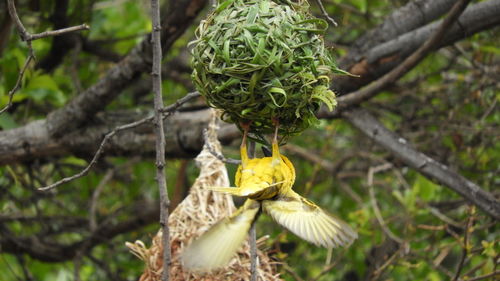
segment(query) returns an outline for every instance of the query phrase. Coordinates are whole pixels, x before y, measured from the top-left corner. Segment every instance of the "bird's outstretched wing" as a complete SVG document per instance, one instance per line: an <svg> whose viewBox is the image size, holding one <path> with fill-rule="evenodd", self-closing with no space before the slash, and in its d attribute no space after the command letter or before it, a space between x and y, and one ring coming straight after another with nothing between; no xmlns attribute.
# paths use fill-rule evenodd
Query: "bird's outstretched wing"
<svg viewBox="0 0 500 281"><path fill-rule="evenodd" d="M248 199L243 206L239 209L230 217L225 218L214 225L191 244L184 249L181 255L181 260L185 269L193 271L204 272L225 266L234 255L247 236L248 231L260 208L260 203L256 201Z"/></svg>
<svg viewBox="0 0 500 281"><path fill-rule="evenodd" d="M328 247L327 248L350 245L357 237L357 234L348 224L323 210L312 202L290 190L286 195L281 194L275 199L262 201L263 210L269 214L274 220L301 238L318 246Z"/></svg>

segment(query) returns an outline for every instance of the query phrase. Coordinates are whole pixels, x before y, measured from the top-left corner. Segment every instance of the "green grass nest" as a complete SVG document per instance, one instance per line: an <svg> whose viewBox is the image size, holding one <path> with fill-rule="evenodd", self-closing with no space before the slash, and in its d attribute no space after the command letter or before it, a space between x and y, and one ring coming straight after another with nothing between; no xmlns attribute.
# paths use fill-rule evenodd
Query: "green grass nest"
<svg viewBox="0 0 500 281"><path fill-rule="evenodd" d="M274 131L273 118L278 119L280 124L279 133L284 136L296 135L317 122L315 112L323 102L332 111L336 104L335 95L329 88L330 78L333 73L343 73L336 66L329 52L325 47L322 35L328 27L327 21L315 18L309 14L307 1L265 0L229 0L220 2L214 11L206 20L202 21L196 32L197 39L193 42L195 45L192 50L193 81L198 91L203 95L210 106L224 110L223 119L241 126L240 122L251 123L251 132L260 137Z"/></svg>

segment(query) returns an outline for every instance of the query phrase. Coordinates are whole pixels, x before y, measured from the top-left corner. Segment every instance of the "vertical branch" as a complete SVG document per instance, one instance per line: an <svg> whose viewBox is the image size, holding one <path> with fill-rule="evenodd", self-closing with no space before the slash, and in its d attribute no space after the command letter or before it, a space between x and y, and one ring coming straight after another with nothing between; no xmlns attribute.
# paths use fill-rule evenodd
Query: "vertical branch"
<svg viewBox="0 0 500 281"><path fill-rule="evenodd" d="M257 261L258 255L257 257L256 226L256 220L255 218L251 225L249 232L250 255L250 265L251 281L257 281ZM248 148L248 153L250 158L254 158L255 156L255 151L256 143L253 141L251 141Z"/></svg>
<svg viewBox="0 0 500 281"><path fill-rule="evenodd" d="M254 220L249 231L250 241L249 239L250 247L250 255L251 263L250 265L251 281L257 281L257 260L258 256L257 255L256 234L256 220Z"/></svg>
<svg viewBox="0 0 500 281"><path fill-rule="evenodd" d="M470 243L470 236L472 235L474 219L475 207L470 205L469 210L469 216L465 225L464 235L463 242L463 247L462 256L458 265L457 268L453 281L455 281L459 280L460 274L462 270L465 263L466 258L470 251L471 246Z"/></svg>
<svg viewBox="0 0 500 281"><path fill-rule="evenodd" d="M165 164L165 142L164 129L161 110L163 107L161 79L161 62L162 58L161 43L160 39L161 35L161 29L159 5L159 0L151 0L152 25L153 27L152 35L153 55L152 78L152 84L154 96L154 121L156 136L156 174L160 197L160 224L162 229L163 257L163 266L162 281L169 281L170 249L169 236L168 219L169 213L168 209L170 204L167 191L166 178L164 170Z"/></svg>

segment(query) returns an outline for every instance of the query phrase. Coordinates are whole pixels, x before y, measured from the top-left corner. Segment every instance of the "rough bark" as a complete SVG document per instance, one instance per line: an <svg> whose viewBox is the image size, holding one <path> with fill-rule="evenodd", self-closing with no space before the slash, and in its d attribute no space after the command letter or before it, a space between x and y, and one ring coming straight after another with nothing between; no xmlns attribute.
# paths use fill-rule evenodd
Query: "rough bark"
<svg viewBox="0 0 500 281"><path fill-rule="evenodd" d="M37 160L43 161L51 158L71 155L75 155L90 159L97 149L104 135L119 125L126 124L145 117L150 113L113 112L115 113L101 113L97 115L93 122L82 128L65 135L59 139L52 138L46 129L45 120L38 120L20 128L0 132L0 165ZM177 113L165 120L166 156L172 158L191 158L197 155L202 148L203 140L202 132L209 122L209 109L197 110ZM155 152L153 124L146 124L134 129L120 132L112 139L104 154L115 156L128 156L139 155L147 157L153 157ZM239 136L239 132L234 125L224 124L219 133L219 138L223 143L227 143Z"/></svg>
<svg viewBox="0 0 500 281"><path fill-rule="evenodd" d="M352 65L360 61L364 56L364 54L370 50L372 46L376 46L393 39L400 35L425 25L438 18L448 11L456 1L452 0L415 0L396 10L385 19L383 23L363 35L354 42L348 54L339 61L340 64L345 66Z"/></svg>
<svg viewBox="0 0 500 281"><path fill-rule="evenodd" d="M450 188L472 203L480 208L494 218L500 221L500 202L491 194L452 170L424 154L416 150L409 145L406 140L389 130L364 109L352 109L342 113L342 116L367 136L402 160L407 165L413 168L425 176L436 181L441 184Z"/></svg>
<svg viewBox="0 0 500 281"><path fill-rule="evenodd" d="M360 49L352 48L345 59L340 60L340 67L360 77L338 76L334 81L333 87L336 93L342 95L358 89L363 86L385 74L399 64L428 38L433 34L440 25L441 21L437 21L418 28L418 26L407 26L408 30L404 30L400 27L399 32L392 37L383 36L384 42L377 44L377 41L368 41L362 37L360 42L356 42L354 46L362 45L364 47ZM446 46L477 33L491 28L500 24L500 0L491 0L472 5L467 8L458 20L448 31L437 48ZM410 13L410 15L417 18L419 14ZM411 18L405 17L408 21L412 21Z"/></svg>

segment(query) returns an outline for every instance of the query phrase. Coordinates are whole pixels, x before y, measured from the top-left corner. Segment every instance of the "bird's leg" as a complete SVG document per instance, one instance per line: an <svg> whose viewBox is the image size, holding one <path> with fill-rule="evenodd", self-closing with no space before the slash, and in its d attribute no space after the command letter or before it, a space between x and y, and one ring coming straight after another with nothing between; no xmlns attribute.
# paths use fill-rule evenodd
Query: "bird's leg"
<svg viewBox="0 0 500 281"><path fill-rule="evenodd" d="M277 118L273 118L273 122L275 126L275 130L272 142L272 158L273 158L272 163L273 167L275 165L279 165L281 162L281 156L279 151L278 138L279 121Z"/></svg>
<svg viewBox="0 0 500 281"><path fill-rule="evenodd" d="M246 140L247 142L247 135L250 127L250 123L240 123L240 125L243 129L243 135L242 142L240 146L240 151L242 164L241 164L243 168L245 167L249 159L248 154Z"/></svg>

